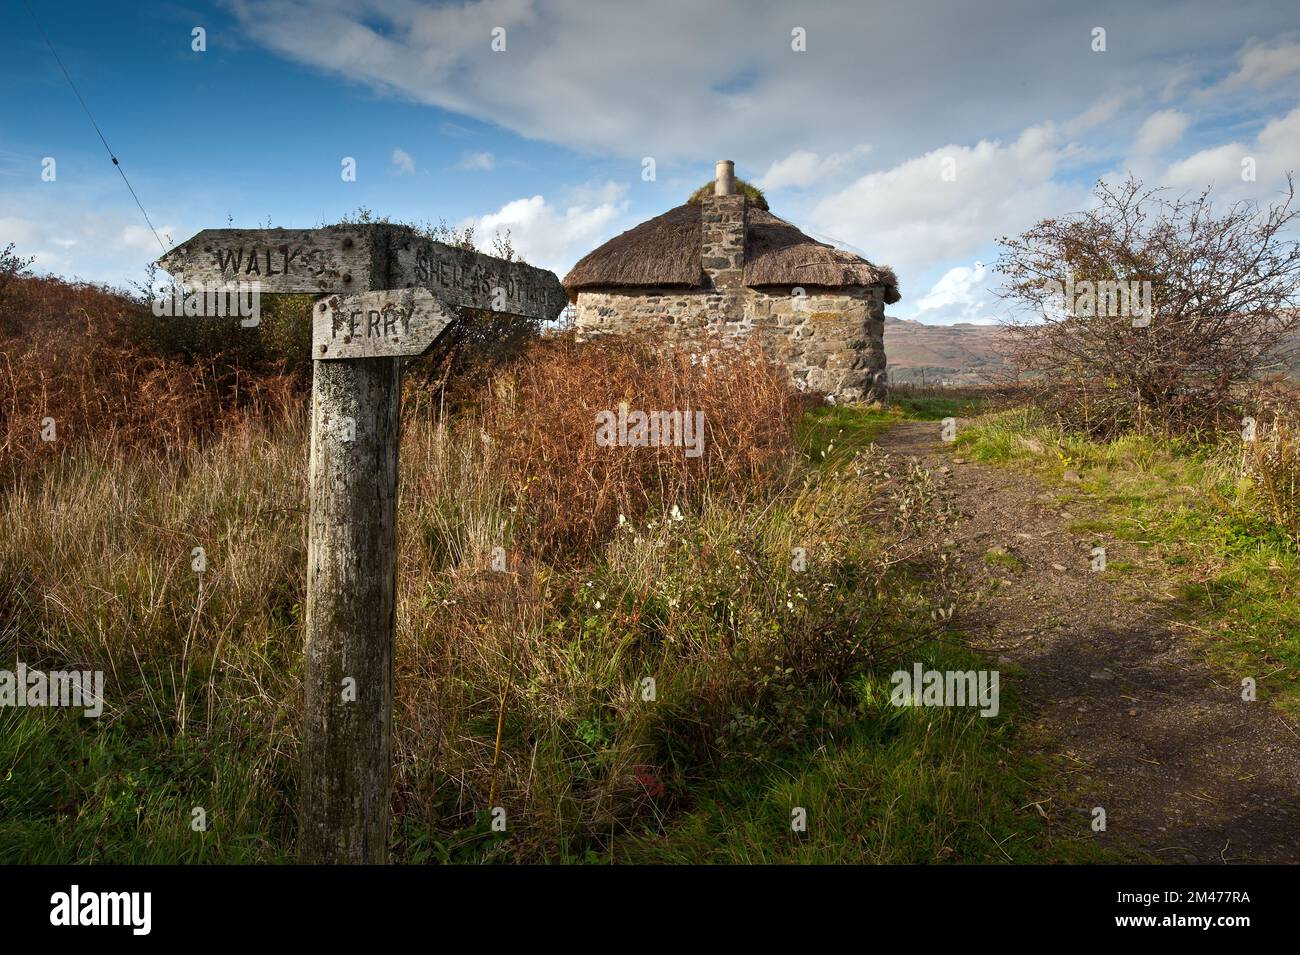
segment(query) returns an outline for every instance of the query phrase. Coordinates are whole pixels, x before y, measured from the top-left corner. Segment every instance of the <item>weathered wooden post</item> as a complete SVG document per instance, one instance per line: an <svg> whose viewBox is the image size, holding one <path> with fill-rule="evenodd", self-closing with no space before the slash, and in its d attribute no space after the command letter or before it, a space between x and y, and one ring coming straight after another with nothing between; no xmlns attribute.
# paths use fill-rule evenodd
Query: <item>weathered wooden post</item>
<svg viewBox="0 0 1300 955"><path fill-rule="evenodd" d="M299 850L302 861L337 862L384 862L387 852L388 780L391 763L392 647L396 608L396 512L401 358L314 361L310 450L310 504L305 627L304 718L300 783L302 812L299 821Z"/></svg>
<svg viewBox="0 0 1300 955"><path fill-rule="evenodd" d="M160 260L162 267L192 283L258 282L264 294L303 292L328 293L313 305L313 361L303 729L299 813L299 858L306 863L379 863L387 860L391 765L392 679L396 605L396 524L402 357L421 354L453 320L455 306L547 319L555 318L566 304L564 289L552 273L430 241L405 228L383 225L335 227L315 230L205 230Z"/></svg>
<svg viewBox="0 0 1300 955"><path fill-rule="evenodd" d="M302 762L300 776L299 852L302 862L386 862L391 756L392 658L396 608L396 534L402 357L422 352L452 320L430 292L423 289L329 297L315 303L313 315L313 364Z"/></svg>

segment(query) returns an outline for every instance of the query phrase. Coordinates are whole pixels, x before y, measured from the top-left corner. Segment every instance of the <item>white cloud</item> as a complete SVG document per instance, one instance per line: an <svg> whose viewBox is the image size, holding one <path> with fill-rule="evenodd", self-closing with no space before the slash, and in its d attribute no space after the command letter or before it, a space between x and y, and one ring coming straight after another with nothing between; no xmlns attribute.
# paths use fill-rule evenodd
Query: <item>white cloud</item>
<svg viewBox="0 0 1300 955"><path fill-rule="evenodd" d="M524 136L594 153L706 164L728 155L744 168L764 168L797 149L822 156L846 149L845 128L868 132L882 161L891 164L939 143L1001 138L1047 118L1060 122L1123 90L1152 97L1185 67L1189 50L1203 76L1229 72L1246 37L1276 35L1288 27L1288 14L1274 4L1241 4L1226 18L1217 0L1117 4L1109 11L1000 3L970 17L967 0L935 0L921 17L912 5L881 5L865 21L860 0L831 0L797 7L799 24L807 30L807 53L790 50L791 11L786 3L718 0L709 16L724 29L700 29L699 0L657 0L652 17L641 4L602 4L597 16L585 0L481 0L429 7L402 0L228 0L248 37L287 57L387 93L476 117ZM1125 39L1100 56L1088 53L1089 31L1101 11ZM490 52L491 30L507 30L507 52Z"/></svg>
<svg viewBox="0 0 1300 955"><path fill-rule="evenodd" d="M917 302L910 318L929 324L947 324L961 322L976 324L994 324L1000 321L1005 308L1001 308L993 286L997 284L993 270L980 261L973 266L959 266L951 268Z"/></svg>
<svg viewBox="0 0 1300 955"><path fill-rule="evenodd" d="M602 182L591 182L572 187L568 191L566 197L568 205L614 205L628 194L628 184L609 180Z"/></svg>
<svg viewBox="0 0 1300 955"><path fill-rule="evenodd" d="M1161 154L1179 142L1190 123L1188 115L1173 109L1156 112L1148 117L1139 130L1134 142L1133 152L1141 156L1152 156Z"/></svg>
<svg viewBox="0 0 1300 955"><path fill-rule="evenodd" d="M391 161L398 174L414 174L415 170L415 163L413 157L404 150L399 147L395 147L392 154Z"/></svg>
<svg viewBox="0 0 1300 955"><path fill-rule="evenodd" d="M1052 178L1060 166L1072 157L1073 149L1054 125L1028 127L1013 143L982 141L971 147L947 146L880 172L870 173L819 201L812 211L813 225L864 250L871 260L891 264L903 277L939 262L970 259L983 253L996 236L1017 233L1037 220L1055 212L1079 207L1086 197L1087 187L1066 185ZM955 181L943 181L944 160L954 161Z"/></svg>
<svg viewBox="0 0 1300 955"><path fill-rule="evenodd" d="M492 170L495 165L495 158L491 152L481 151L465 154L457 165L458 169L473 170Z"/></svg>
<svg viewBox="0 0 1300 955"><path fill-rule="evenodd" d="M1197 73L1192 64L1184 63L1169 72L1159 93L1158 97L1161 102L1168 102L1174 99L1184 87L1195 80Z"/></svg>
<svg viewBox="0 0 1300 955"><path fill-rule="evenodd" d="M1226 182L1240 178L1242 160L1250 151L1245 145L1236 142L1201 150L1168 166L1161 181L1176 187L1200 188L1213 184L1222 185Z"/></svg>
<svg viewBox="0 0 1300 955"><path fill-rule="evenodd" d="M1099 99L1082 112L1064 123L1063 130L1068 136L1074 137L1098 127L1114 118L1124 105L1136 96L1137 90L1128 90Z"/></svg>
<svg viewBox="0 0 1300 955"><path fill-rule="evenodd" d="M800 150L772 163L764 174L754 183L761 189L774 190L786 187L802 188L825 181L856 159L869 153L873 147L868 144L859 144L849 151L833 153L822 157L812 151Z"/></svg>
<svg viewBox="0 0 1300 955"><path fill-rule="evenodd" d="M1198 189L1213 185L1216 200L1233 201L1240 199L1272 200L1277 198L1279 185L1287 172L1300 172L1300 105L1288 113L1267 123L1252 143L1233 142L1200 150L1169 165L1157 178L1162 184L1189 189ZM1243 160L1253 160L1255 172L1255 181L1242 180Z"/></svg>
<svg viewBox="0 0 1300 955"><path fill-rule="evenodd" d="M1224 80L1222 88L1229 90L1245 88L1262 88L1271 86L1300 72L1300 42L1281 41L1272 44L1248 46L1240 55L1239 68Z"/></svg>
<svg viewBox="0 0 1300 955"><path fill-rule="evenodd" d="M944 275L918 303L919 308L923 310L940 308L952 305L969 305L973 301L972 291L984 281L987 271L982 261L973 267L960 266L948 270Z"/></svg>
<svg viewBox="0 0 1300 955"><path fill-rule="evenodd" d="M41 225L34 221L15 217L2 217L0 221L0 244L13 243L21 253L31 254L30 250L34 250L51 242Z"/></svg>
<svg viewBox="0 0 1300 955"><path fill-rule="evenodd" d="M561 277L574 262L610 234L612 224L627 211L629 202L613 200L593 205L571 205L562 210L548 204L542 194L509 202L496 212L465 220L461 225L473 224L481 240L490 240L493 235L509 231L514 247L530 264L553 270Z"/></svg>
<svg viewBox="0 0 1300 955"><path fill-rule="evenodd" d="M157 235L146 226L137 224L128 224L121 229L119 236L120 244L132 251L137 251L150 256L155 256L163 254L163 249L159 244L159 239L166 246L169 236L174 236L174 228L169 225L158 228Z"/></svg>
<svg viewBox="0 0 1300 955"><path fill-rule="evenodd" d="M1297 162L1300 158L1300 105L1286 115L1270 121L1258 135L1256 141L1258 149L1270 163L1276 165L1277 173L1296 170Z"/></svg>
<svg viewBox="0 0 1300 955"><path fill-rule="evenodd" d="M143 280L148 263L162 255L158 242L148 227L132 219L130 210L85 212L81 206L65 206L45 199L38 204L29 201L24 215L0 218L0 247L13 241L17 255L34 256L33 270L39 273L124 285ZM157 229L164 243L178 234L176 226L166 225ZM18 204L0 196L0 204L11 209Z"/></svg>

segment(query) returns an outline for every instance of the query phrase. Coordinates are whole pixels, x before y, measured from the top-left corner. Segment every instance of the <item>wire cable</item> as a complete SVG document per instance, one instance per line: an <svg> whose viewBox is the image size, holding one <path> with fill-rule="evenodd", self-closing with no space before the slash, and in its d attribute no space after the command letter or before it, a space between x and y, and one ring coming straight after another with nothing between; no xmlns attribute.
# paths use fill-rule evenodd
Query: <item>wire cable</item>
<svg viewBox="0 0 1300 955"><path fill-rule="evenodd" d="M114 154L96 120L41 25L27 0L23 0L23 4L70 86L104 146L113 164L118 171L161 249L165 255L169 251L155 229L148 214L131 184L119 160Z"/></svg>

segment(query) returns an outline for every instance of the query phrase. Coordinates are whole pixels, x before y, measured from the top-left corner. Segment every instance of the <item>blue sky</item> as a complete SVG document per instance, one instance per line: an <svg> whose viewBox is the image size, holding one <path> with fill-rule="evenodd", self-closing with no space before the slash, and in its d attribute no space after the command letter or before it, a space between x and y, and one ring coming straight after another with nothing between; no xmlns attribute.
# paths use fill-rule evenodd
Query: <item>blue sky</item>
<svg viewBox="0 0 1300 955"><path fill-rule="evenodd" d="M820 2L609 2L490 0L447 5L398 0L235 0L212 4L58 2L29 0L159 230L178 243L206 226L322 225L362 206L397 219L478 224L480 235L508 227L528 261L563 272L595 244L682 201L722 157L736 160L738 174L765 187L774 210L812 233L898 269L904 298L890 313L929 322L997 320L994 238L1086 204L1093 180L1130 171L1183 191L1211 184L1224 199L1276 200L1287 170L1300 169L1300 6L1293 2L1071 3L938 1L887 5L848 0ZM0 243L13 242L44 272L119 284L139 279L158 246L21 2L6 3L0 43ZM341 160L356 158L357 180L342 181ZM192 51L193 28L206 29L206 52ZM55 181L40 178L46 156L57 161ZM492 50L493 31L504 30L505 50ZM642 177L645 158L654 159L654 181ZM803 31L805 50L791 48L795 30ZM1242 179L1244 160L1254 163L1255 179Z"/></svg>

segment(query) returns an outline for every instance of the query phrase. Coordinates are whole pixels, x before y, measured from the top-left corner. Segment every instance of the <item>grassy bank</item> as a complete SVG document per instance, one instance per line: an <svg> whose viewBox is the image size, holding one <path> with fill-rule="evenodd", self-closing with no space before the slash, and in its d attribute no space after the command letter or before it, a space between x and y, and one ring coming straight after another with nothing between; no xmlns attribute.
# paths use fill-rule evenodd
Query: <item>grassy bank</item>
<svg viewBox="0 0 1300 955"><path fill-rule="evenodd" d="M929 491L921 474L898 474L876 455L856 456L832 473L793 455L773 462L770 481L743 498L703 486L684 502L622 518L605 542L581 555L545 560L516 540L527 536L495 444L475 426L451 427L416 415L405 433L398 645L394 857L405 861L605 858L613 834L664 831L669 820L693 810L701 790L735 769L790 758L811 745L840 747L881 717L879 707L864 707L863 682L911 643L933 636L933 611L946 596L923 548L898 543L915 532ZM71 453L11 487L0 533L6 655L34 667L104 670L108 680L105 714L98 720L60 711L8 709L0 754L0 858L9 861L276 861L290 858L301 673L302 467L306 435L300 423L269 429L251 425L203 449L172 458L114 457L95 447ZM491 540L507 543L509 569L494 572L486 561ZM486 825L495 805L508 813L504 837ZM207 570L192 570L193 547L205 547ZM193 829L197 809L208 828Z"/></svg>
<svg viewBox="0 0 1300 955"><path fill-rule="evenodd" d="M969 708L919 709L893 706L887 666L858 675L844 704L827 713L815 741L732 769L699 788L694 805L660 837L629 837L617 843L616 860L645 863L799 864L1032 863L1098 862L1109 858L1080 828L1056 832L1040 817L1038 806L1051 804L1055 790L1049 763L1027 755L1028 745L1016 721L1014 696L1002 690L1002 715L988 720ZM988 665L955 644L932 642L915 647L895 663L902 668L920 660L926 668L966 670ZM792 830L792 812L805 811L808 828L800 833Z"/></svg>

